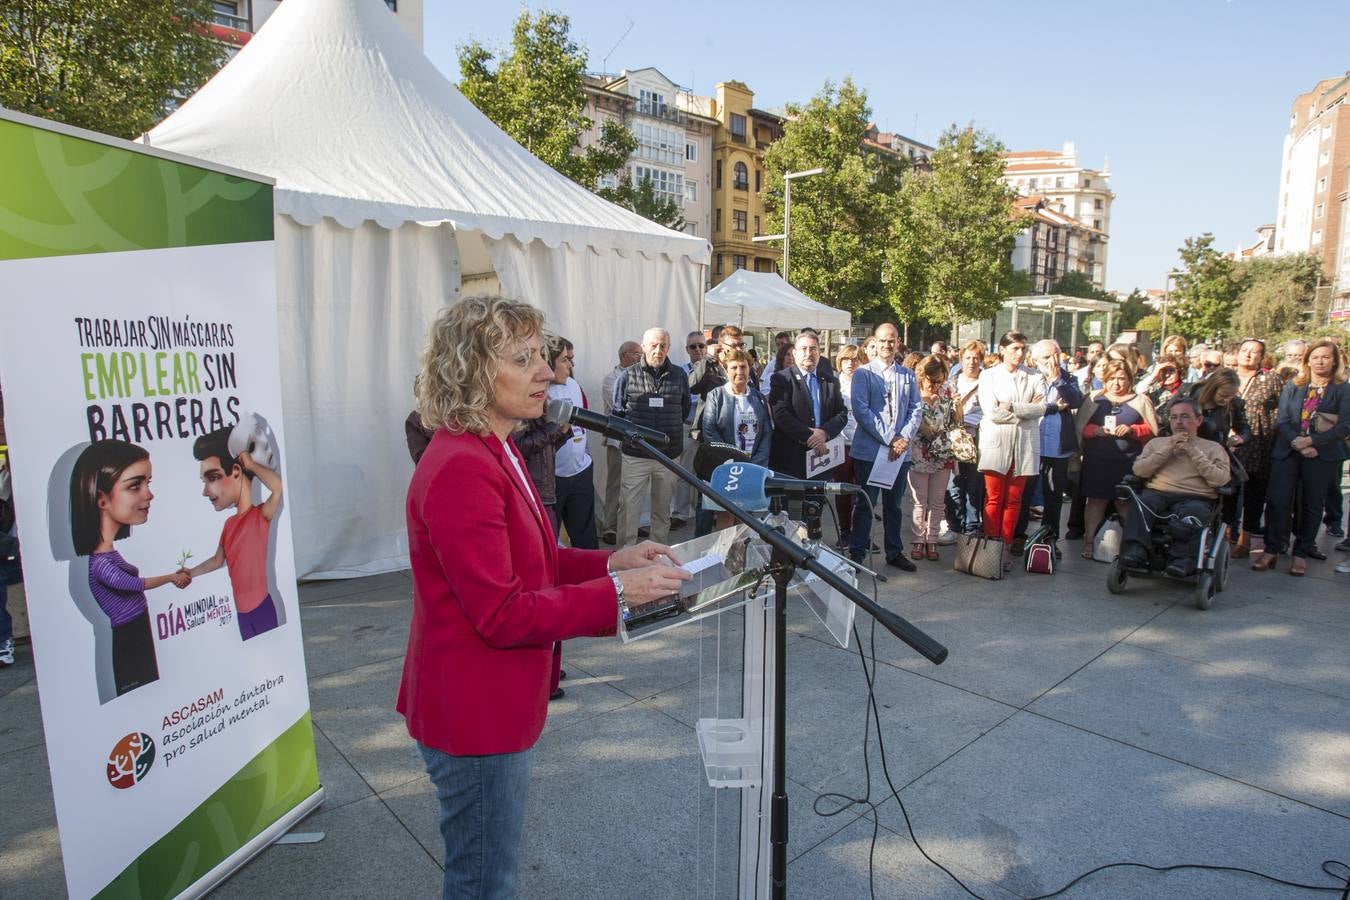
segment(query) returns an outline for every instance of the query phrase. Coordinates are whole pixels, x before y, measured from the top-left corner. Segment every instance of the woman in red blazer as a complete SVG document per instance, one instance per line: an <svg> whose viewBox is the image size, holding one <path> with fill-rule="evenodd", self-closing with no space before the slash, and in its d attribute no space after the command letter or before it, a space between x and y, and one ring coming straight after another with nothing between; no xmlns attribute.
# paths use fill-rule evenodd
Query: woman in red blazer
<svg viewBox="0 0 1350 900"><path fill-rule="evenodd" d="M518 854L533 747L544 725L554 640L615 632L619 593L630 603L645 603L676 591L688 577L667 547L650 542L615 552L559 548L544 508L510 436L524 421L541 416L552 375L546 356L542 313L527 304L496 298L468 298L442 312L433 324L418 386L418 405L424 425L436 431L415 471L408 494L407 519L415 604L397 705L422 754L441 803L441 830L446 846L444 897L514 897Z"/></svg>

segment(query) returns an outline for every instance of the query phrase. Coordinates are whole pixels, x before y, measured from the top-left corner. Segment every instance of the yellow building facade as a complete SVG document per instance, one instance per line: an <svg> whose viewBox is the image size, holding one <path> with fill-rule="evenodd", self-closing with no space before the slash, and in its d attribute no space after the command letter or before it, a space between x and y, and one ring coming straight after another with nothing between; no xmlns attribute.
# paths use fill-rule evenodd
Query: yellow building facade
<svg viewBox="0 0 1350 900"><path fill-rule="evenodd" d="M711 282L714 286L740 267L760 272L778 272L782 247L776 242L755 243L752 238L757 235L782 231L781 222L767 223L761 192L767 183L763 165L764 150L783 134L783 120L780 116L754 108L754 94L743 82L729 81L717 84L715 97L708 101L708 114L718 122L713 139L712 241L714 250Z"/></svg>

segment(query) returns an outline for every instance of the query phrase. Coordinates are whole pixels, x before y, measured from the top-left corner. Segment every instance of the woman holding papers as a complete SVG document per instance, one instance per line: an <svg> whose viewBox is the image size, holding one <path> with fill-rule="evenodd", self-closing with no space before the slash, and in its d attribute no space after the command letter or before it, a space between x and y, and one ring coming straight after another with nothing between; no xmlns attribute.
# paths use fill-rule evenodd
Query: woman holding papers
<svg viewBox="0 0 1350 900"><path fill-rule="evenodd" d="M999 342L1000 363L980 373L978 393L979 405L984 412L979 431L979 468L985 477L984 533L1011 545L1015 534L1024 488L1029 477L1038 474L1040 463L1039 421L1046 413L1041 377L1023 365L1027 354L1027 338L1019 332L1007 332Z"/></svg>
<svg viewBox="0 0 1350 900"><path fill-rule="evenodd" d="M533 746L544 727L554 640L614 632L617 620L616 598L642 604L674 592L687 577L667 547L648 542L616 552L560 547L511 436L525 421L541 416L553 373L548 364L542 313L527 304L499 298L468 298L442 311L432 326L418 385L418 408L425 426L436 430L412 478L406 508L415 604L397 706L420 750L441 804L440 828L445 844L444 897L513 897Z"/></svg>

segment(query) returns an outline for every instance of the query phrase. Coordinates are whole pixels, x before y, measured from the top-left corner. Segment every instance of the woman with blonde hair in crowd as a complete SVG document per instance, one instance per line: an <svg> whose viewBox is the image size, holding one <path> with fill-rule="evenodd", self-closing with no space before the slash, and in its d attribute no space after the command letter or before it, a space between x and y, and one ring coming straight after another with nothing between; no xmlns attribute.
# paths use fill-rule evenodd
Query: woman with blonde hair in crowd
<svg viewBox="0 0 1350 900"><path fill-rule="evenodd" d="M1083 559L1092 559L1096 533L1105 517L1108 504L1115 501L1115 489L1123 477L1131 472L1133 463L1147 441L1158 433L1158 425L1154 408L1149 398L1133 389L1133 373L1126 360L1105 358L1102 374L1103 389L1094 393L1081 404L1076 422L1082 455L1079 489L1085 499Z"/></svg>
<svg viewBox="0 0 1350 900"><path fill-rule="evenodd" d="M953 532L969 534L978 531L981 524L984 493L983 478L976 461L955 461L947 497L946 514L949 527ZM958 420L978 447L979 425L983 416L978 397L979 381L986 349L983 341L973 340L961 349L958 368L950 377Z"/></svg>
<svg viewBox="0 0 1350 900"><path fill-rule="evenodd" d="M1259 571L1269 569L1277 562L1276 552L1285 545L1291 511L1294 524L1290 574L1300 576L1306 573L1306 558L1320 554L1315 544L1329 487L1350 452L1350 385L1346 384L1345 365L1338 343L1326 338L1312 342L1301 360L1299 374L1284 386L1279 400L1266 511L1264 551L1253 559L1252 568ZM1298 507L1294 508L1295 495L1299 496Z"/></svg>
<svg viewBox="0 0 1350 900"><path fill-rule="evenodd" d="M913 497L912 526L913 537L911 555L914 560L939 560L938 541L947 485L952 466L948 434L958 423L952 390L947 380L948 368L945 356L931 355L916 365L922 410L920 426L911 451L911 464L908 471L908 482Z"/></svg>
<svg viewBox="0 0 1350 900"><path fill-rule="evenodd" d="M834 480L851 484L856 480L852 460L848 453L852 443L857 424L852 412L851 401L851 385L854 372L868 362L867 353L856 345L848 344L841 348L834 361L835 371L840 387L840 392L847 414L847 419L841 434L845 443L844 464L835 472ZM845 492L838 495L835 500L839 531L836 548L846 551L850 541L854 499L852 493Z"/></svg>

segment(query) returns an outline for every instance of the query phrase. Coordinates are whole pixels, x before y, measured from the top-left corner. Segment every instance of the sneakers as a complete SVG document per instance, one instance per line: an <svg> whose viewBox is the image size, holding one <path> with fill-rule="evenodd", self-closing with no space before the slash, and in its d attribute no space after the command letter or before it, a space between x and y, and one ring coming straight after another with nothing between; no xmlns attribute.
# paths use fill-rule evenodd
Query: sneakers
<svg viewBox="0 0 1350 900"><path fill-rule="evenodd" d="M1342 574L1350 574L1350 563L1342 563L1336 565L1334 568L1335 572Z"/></svg>
<svg viewBox="0 0 1350 900"><path fill-rule="evenodd" d="M0 666L8 666L13 665L15 661L14 652L14 645L12 639L5 639L0 645Z"/></svg>
<svg viewBox="0 0 1350 900"><path fill-rule="evenodd" d="M937 543L943 546L950 546L958 542L958 537L957 533L944 527L938 536Z"/></svg>
<svg viewBox="0 0 1350 900"><path fill-rule="evenodd" d="M1350 539L1346 539L1336 544L1334 549L1345 552L1350 552Z"/></svg>

